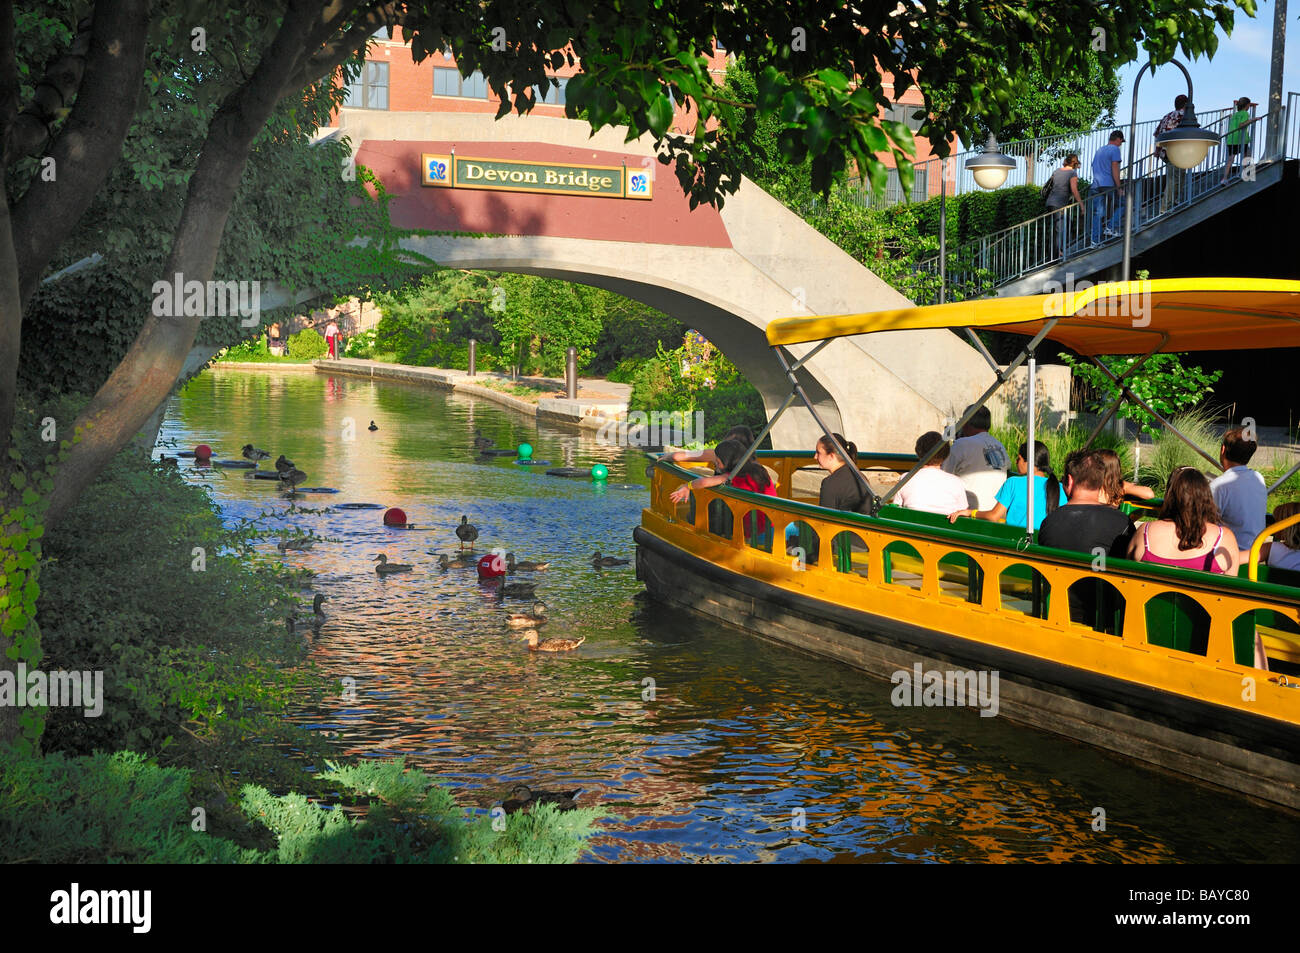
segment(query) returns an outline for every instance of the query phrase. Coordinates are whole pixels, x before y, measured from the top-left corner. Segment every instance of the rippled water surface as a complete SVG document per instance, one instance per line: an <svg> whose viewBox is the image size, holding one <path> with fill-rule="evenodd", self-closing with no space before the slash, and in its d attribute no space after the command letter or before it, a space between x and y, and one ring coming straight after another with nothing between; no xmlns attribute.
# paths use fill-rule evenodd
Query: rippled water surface
<svg viewBox="0 0 1300 953"><path fill-rule="evenodd" d="M356 702L301 711L297 721L338 735L347 754L399 756L449 782L462 804L489 809L519 780L541 787L581 787L580 803L604 805L609 812L589 856L597 860L764 861L768 860L1172 862L1295 861L1300 854L1300 820L1148 770L1116 757L970 710L894 708L884 681L649 602L631 566L595 571L592 550L632 559L632 531L648 498L642 453L598 445L591 434L532 420L490 402L423 388L318 373L217 370L201 374L170 406L161 438L183 449L205 441L229 459L247 442L288 457L309 474L307 483L341 491L305 497L306 507L365 501L403 507L418 530L384 529L378 510L341 510L284 517L329 539L285 559L312 569L328 615L313 650L324 673L356 679ZM502 620L527 602L500 604L470 569L440 572L431 551L456 552L454 529L463 513L480 528L479 553L499 546L552 567L534 577L553 617L542 635L586 636L576 654L532 655ZM273 482L251 480L245 472L191 470L231 516L288 510ZM481 460L469 447L476 427L504 448L526 441L555 466L608 465L610 486L553 477L505 459ZM416 570L380 579L372 569L379 552ZM1105 809L1106 831L1092 830L1096 807Z"/></svg>

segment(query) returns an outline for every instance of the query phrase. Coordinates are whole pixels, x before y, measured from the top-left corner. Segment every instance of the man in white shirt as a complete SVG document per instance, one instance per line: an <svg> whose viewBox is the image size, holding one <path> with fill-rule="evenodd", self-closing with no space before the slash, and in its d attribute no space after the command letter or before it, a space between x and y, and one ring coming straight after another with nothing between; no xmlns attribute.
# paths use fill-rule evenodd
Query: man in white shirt
<svg viewBox="0 0 1300 953"><path fill-rule="evenodd" d="M905 508L944 515L969 506L966 488L960 478L940 469L950 453L940 433L932 431L924 434L916 441L915 450L918 458L922 457L937 444L941 446L931 460L898 490L892 502Z"/></svg>
<svg viewBox="0 0 1300 953"><path fill-rule="evenodd" d="M1225 472L1210 482L1211 491L1223 524L1232 530L1242 548L1248 549L1255 539L1265 528L1267 511L1267 489L1263 476L1246 466L1258 447L1256 441L1245 439L1242 428L1233 428L1224 435L1219 458Z"/></svg>
<svg viewBox="0 0 1300 953"><path fill-rule="evenodd" d="M987 407L980 407L963 429L960 437L954 441L948 458L943 465L944 471L960 477L969 495L975 498L969 505L973 508L983 510L992 509L996 503L996 494L1006 479L1011 460L1006 448L987 432L991 424L991 414Z"/></svg>

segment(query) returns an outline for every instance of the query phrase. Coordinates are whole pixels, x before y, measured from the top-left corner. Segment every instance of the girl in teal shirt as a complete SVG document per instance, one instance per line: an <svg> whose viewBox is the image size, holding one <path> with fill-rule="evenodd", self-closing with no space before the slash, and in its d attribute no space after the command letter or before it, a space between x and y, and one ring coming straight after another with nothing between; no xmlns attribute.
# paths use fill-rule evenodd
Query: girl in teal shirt
<svg viewBox="0 0 1300 953"><path fill-rule="evenodd" d="M1004 521L1009 525L1023 527L1027 526L1028 493L1027 460L1028 446L1023 442L1019 448L1016 463L1020 475L1008 478L997 493L995 506L988 510L961 510L950 514L950 522L963 515L996 522ZM1038 530L1045 516L1067 502L1063 489L1050 467L1050 452L1045 444L1037 443L1035 447L1034 530Z"/></svg>

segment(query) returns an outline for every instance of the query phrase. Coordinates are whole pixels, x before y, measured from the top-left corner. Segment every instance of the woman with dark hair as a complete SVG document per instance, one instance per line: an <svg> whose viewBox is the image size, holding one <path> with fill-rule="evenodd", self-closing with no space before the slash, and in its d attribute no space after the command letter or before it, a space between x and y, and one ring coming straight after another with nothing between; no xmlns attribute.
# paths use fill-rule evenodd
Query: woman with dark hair
<svg viewBox="0 0 1300 953"><path fill-rule="evenodd" d="M734 488L776 496L776 488L766 469L751 457L737 474L732 471L749 446L736 439L727 439L718 444L712 452L716 460L715 475L697 478L677 488L670 497L674 503L681 503L688 499L691 489L701 489L719 485L730 481Z"/></svg>
<svg viewBox="0 0 1300 953"><path fill-rule="evenodd" d="M1148 487L1126 481L1123 477L1121 461L1117 453L1110 449L1098 449L1092 451L1105 466L1105 474L1099 502L1116 507L1127 497L1150 499L1154 498L1154 491Z"/></svg>
<svg viewBox="0 0 1300 953"><path fill-rule="evenodd" d="M1021 443L1016 461L1019 476L1008 477L996 495L995 506L987 510L959 510L948 515L951 522L955 522L958 517L965 516L997 522L1005 521L1008 525L1026 527L1028 520L1028 444ZM1063 488L1050 467L1050 451L1046 445L1040 442L1035 445L1034 489L1035 493L1034 531L1039 529L1045 517L1067 502Z"/></svg>
<svg viewBox="0 0 1300 953"><path fill-rule="evenodd" d="M1239 564L1238 543L1232 531L1221 524L1207 478L1196 468L1182 467L1171 473L1159 519L1144 523L1141 532L1135 534L1128 551L1131 559L1164 565L1230 575L1235 575Z"/></svg>
<svg viewBox="0 0 1300 953"><path fill-rule="evenodd" d="M821 468L828 471L828 476L823 479L819 492L819 505L831 509L859 512L866 497L862 482L854 472L857 465L857 446L835 432L832 437L850 454L847 462L838 452L829 436L824 436L818 440L814 452L814 457Z"/></svg>
<svg viewBox="0 0 1300 953"><path fill-rule="evenodd" d="M686 462L705 462L717 468L719 463L715 448L705 448L697 451L678 450L667 453L664 457L666 461L675 463ZM723 441L730 440L740 440L746 448L756 442L752 429L745 425L736 425L729 429L723 436ZM774 486L780 485L776 471L768 467L763 467Z"/></svg>

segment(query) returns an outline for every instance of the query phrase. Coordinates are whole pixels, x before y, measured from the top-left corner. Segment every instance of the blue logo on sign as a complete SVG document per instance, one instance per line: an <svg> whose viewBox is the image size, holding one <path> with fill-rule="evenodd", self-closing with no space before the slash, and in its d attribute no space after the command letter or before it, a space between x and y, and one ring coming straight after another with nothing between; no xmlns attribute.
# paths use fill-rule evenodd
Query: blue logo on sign
<svg viewBox="0 0 1300 953"><path fill-rule="evenodd" d="M629 192L646 194L648 190L648 176L644 174L635 174L630 177L629 184Z"/></svg>
<svg viewBox="0 0 1300 953"><path fill-rule="evenodd" d="M448 167L446 162L434 159L429 161L428 166L429 178L434 181L446 181Z"/></svg>

